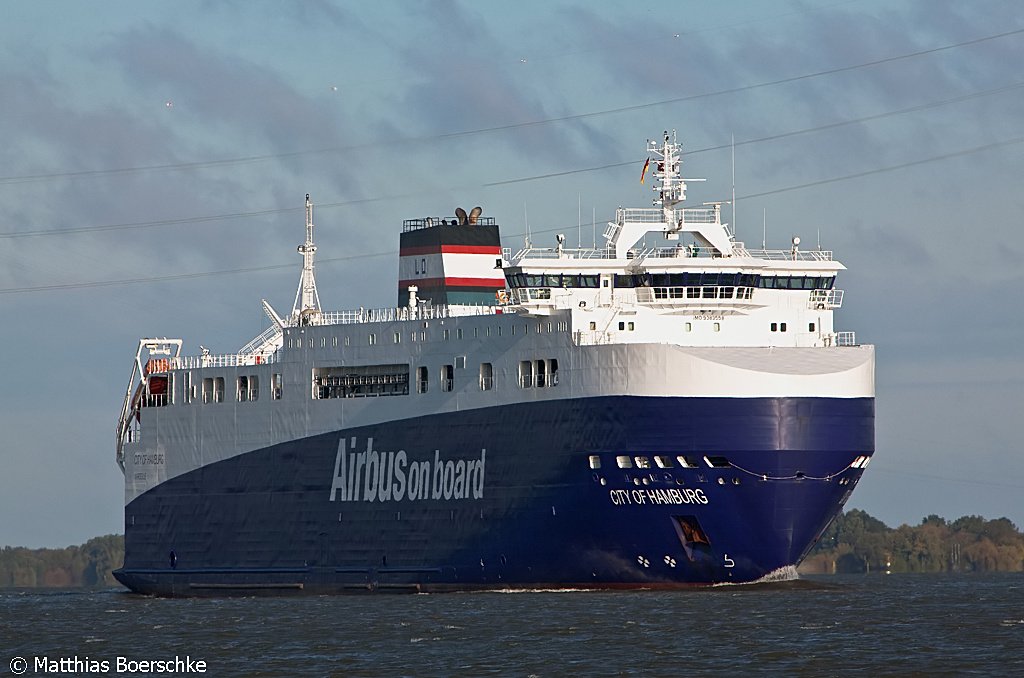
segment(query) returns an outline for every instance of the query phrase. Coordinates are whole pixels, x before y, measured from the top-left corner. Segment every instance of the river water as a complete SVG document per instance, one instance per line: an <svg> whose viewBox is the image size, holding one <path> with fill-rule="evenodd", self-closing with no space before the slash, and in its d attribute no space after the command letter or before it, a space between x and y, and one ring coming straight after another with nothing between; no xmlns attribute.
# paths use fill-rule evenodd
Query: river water
<svg viewBox="0 0 1024 678"><path fill-rule="evenodd" d="M690 676L745 673L813 676L876 675L1024 675L1024 574L880 575L815 578L751 586L729 586L678 592L527 592L284 598L164 599L137 596L118 590L50 592L0 590L0 675L27 665L26 675L50 675L67 670L88 675L140 675L148 668L153 675L186 675L205 664L207 676L507 676L620 675Z"/></svg>

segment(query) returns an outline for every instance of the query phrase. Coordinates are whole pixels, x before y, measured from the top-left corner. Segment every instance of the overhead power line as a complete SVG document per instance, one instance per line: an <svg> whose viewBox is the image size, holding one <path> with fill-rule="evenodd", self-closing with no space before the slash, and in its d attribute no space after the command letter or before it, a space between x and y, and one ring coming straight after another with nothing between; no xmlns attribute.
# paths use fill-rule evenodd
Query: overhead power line
<svg viewBox="0 0 1024 678"><path fill-rule="evenodd" d="M6 239L125 230L248 218L299 211L302 207L257 210L213 215L76 227L0 233L0 239ZM891 111L750 139L737 141L735 147L744 146L798 136L920 111L1002 93L1024 87L1024 81L1009 85ZM481 187L488 188L599 171L633 165L642 162L642 158L618 162L483 183ZM385 197L371 197L360 199L318 204L318 209L341 207L383 201ZM730 143L685 151L687 156L730 148ZM390 195L385 199L393 199L398 196ZM404 198L417 194L405 194Z"/></svg>
<svg viewBox="0 0 1024 678"><path fill-rule="evenodd" d="M0 295L10 294L99 287L156 282L163 282L205 277L257 272L294 267L294 263L183 274L113 280L72 283L0 289ZM936 156L865 171L772 190L740 197L739 199L747 199L777 194L825 184L843 181L972 154L1003 147L1024 143L1024 136L1010 139ZM351 260L393 255L398 251L392 250L384 252L320 259L321 263ZM541 230L532 230L533 234L555 232L565 230L565 225L556 228ZM510 238L520 237L524 234L510 234L503 237Z"/></svg>
<svg viewBox="0 0 1024 678"><path fill-rule="evenodd" d="M785 84L877 66L983 43L1024 33L1023 28L955 43L855 64L758 83L709 92L688 95L628 106L468 130L464 130L420 137L413 137L377 142L274 154L267 154L228 159L181 163L175 163L119 168L0 177L0 185L139 172L195 169L208 167L256 162L291 157L347 151L391 145L452 139L475 135L533 127L558 122L564 122L639 110L666 105L743 92Z"/></svg>

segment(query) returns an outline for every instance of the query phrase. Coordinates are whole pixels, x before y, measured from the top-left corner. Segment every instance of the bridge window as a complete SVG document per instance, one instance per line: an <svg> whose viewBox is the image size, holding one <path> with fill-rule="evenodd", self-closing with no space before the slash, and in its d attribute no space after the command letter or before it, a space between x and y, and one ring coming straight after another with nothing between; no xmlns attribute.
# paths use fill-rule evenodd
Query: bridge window
<svg viewBox="0 0 1024 678"><path fill-rule="evenodd" d="M454 385L454 369L453 365L442 365L440 374L441 380L441 390L444 392L452 392Z"/></svg>
<svg viewBox="0 0 1024 678"><path fill-rule="evenodd" d="M281 373L273 373L272 376L271 386L272 390L272 399L279 400L282 396L282 377Z"/></svg>
<svg viewBox="0 0 1024 678"><path fill-rule="evenodd" d="M428 368L425 366L420 366L416 368L417 390L418 393L426 393L428 390Z"/></svg>
<svg viewBox="0 0 1024 678"><path fill-rule="evenodd" d="M491 363L481 363L480 368L479 382L481 391L492 390L494 385L493 372L493 367Z"/></svg>

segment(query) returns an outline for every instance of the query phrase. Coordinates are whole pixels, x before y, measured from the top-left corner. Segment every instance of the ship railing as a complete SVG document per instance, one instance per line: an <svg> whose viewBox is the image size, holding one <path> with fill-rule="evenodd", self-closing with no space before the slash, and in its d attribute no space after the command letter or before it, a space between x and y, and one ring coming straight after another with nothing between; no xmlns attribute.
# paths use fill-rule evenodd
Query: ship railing
<svg viewBox="0 0 1024 678"><path fill-rule="evenodd" d="M514 309L501 306L443 306L422 305L415 308L399 307L372 309L358 309L321 313L311 318L309 324L313 326L390 322L398 321L442 319L469 316L477 316L515 313ZM200 369L210 367L234 367L278 363L280 359L277 346L273 351L259 351L266 341L273 338L277 327L271 326L237 353L227 354L206 354L169 358L170 369Z"/></svg>
<svg viewBox="0 0 1024 678"><path fill-rule="evenodd" d="M667 223L674 225L680 222L687 224L712 224L719 223L720 211L715 205L711 207L680 208L666 212L660 208L617 208L616 213L616 223L620 224L629 223L648 223L652 224Z"/></svg>
<svg viewBox="0 0 1024 678"><path fill-rule="evenodd" d="M857 344L854 331L844 331L836 333L836 346L857 346Z"/></svg>
<svg viewBox="0 0 1024 678"><path fill-rule="evenodd" d="M271 325L260 334L249 342L238 351L238 354L243 355L259 353L259 350L275 342L275 340L281 336L281 330L275 325Z"/></svg>
<svg viewBox="0 0 1024 678"><path fill-rule="evenodd" d="M816 289L811 291L808 304L808 308L815 310L830 310L840 308L842 305L844 291L837 289Z"/></svg>
<svg viewBox="0 0 1024 678"><path fill-rule="evenodd" d="M518 262L523 259L607 259L614 258L614 251L607 248L542 248L530 247L519 250L510 261Z"/></svg>
<svg viewBox="0 0 1024 678"><path fill-rule="evenodd" d="M734 244L734 256L775 261L833 261L833 252L828 250L796 250L790 249L786 250L780 249L748 249L740 245Z"/></svg>
<svg viewBox="0 0 1024 678"><path fill-rule="evenodd" d="M607 331L593 330L577 330L573 332L573 340L576 345L580 346L609 344L613 343L613 334Z"/></svg>
<svg viewBox="0 0 1024 678"><path fill-rule="evenodd" d="M254 354L250 353L244 354L240 353L215 355L211 354L203 354L196 356L181 356L171 359L170 364L172 369L200 369L210 367L232 367L256 365L277 363L279 359L277 352L266 354L258 353Z"/></svg>
<svg viewBox="0 0 1024 678"><path fill-rule="evenodd" d="M371 309L359 309L322 313L314 324L319 325L331 325L388 322L414 320L427 320L471 316L492 315L511 312L503 307L488 305L459 305L455 306L439 305L422 305L414 308L406 307L394 307Z"/></svg>
<svg viewBox="0 0 1024 678"><path fill-rule="evenodd" d="M407 232L444 225L453 226L459 225L456 217L440 217L434 216L430 217L408 219L403 221L403 232ZM481 216L471 225L491 226L496 224L494 217L487 217Z"/></svg>

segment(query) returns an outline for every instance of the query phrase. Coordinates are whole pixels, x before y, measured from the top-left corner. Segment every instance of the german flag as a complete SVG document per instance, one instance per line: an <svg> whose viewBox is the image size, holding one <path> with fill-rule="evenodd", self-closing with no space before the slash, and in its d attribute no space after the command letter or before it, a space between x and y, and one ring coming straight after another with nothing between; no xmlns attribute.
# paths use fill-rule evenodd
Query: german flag
<svg viewBox="0 0 1024 678"><path fill-rule="evenodd" d="M644 185L645 177L646 173L649 167L650 161L649 156L646 160L641 174L640 183Z"/></svg>

